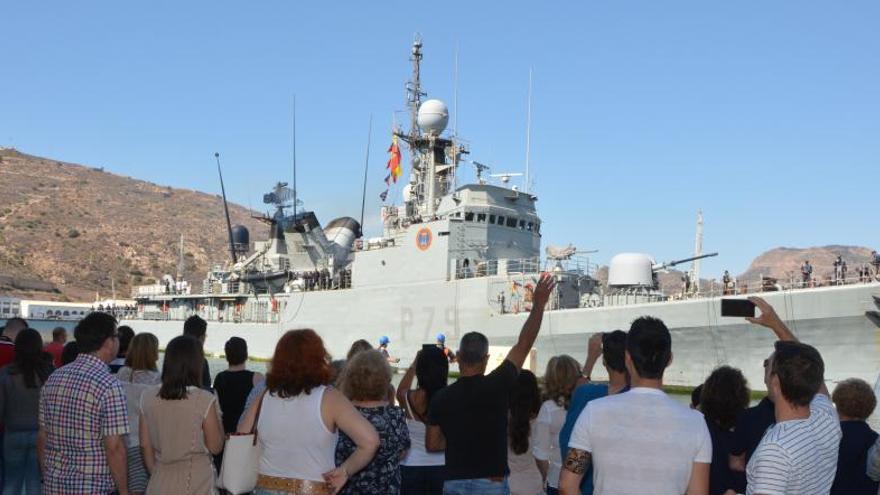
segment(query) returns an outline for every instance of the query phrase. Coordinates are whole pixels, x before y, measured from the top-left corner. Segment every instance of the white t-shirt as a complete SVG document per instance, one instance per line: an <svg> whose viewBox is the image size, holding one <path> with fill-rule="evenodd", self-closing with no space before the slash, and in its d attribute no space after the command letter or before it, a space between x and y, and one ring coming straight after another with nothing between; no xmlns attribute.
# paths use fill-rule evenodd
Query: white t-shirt
<svg viewBox="0 0 880 495"><path fill-rule="evenodd" d="M532 451L535 458L549 463L547 481L548 485L553 488L558 488L559 479L561 468L561 456L559 446L559 433L566 420L566 410L561 407L553 400L545 400L541 407L535 425L535 441L532 447Z"/></svg>
<svg viewBox="0 0 880 495"><path fill-rule="evenodd" d="M602 495L645 493L658 494L681 494L687 491L694 462L710 464L713 456L711 438L702 414L690 409L670 398L661 390L650 388L634 388L627 392L594 400L588 403L574 426L569 447L587 451L592 455L594 494Z"/></svg>
<svg viewBox="0 0 880 495"><path fill-rule="evenodd" d="M810 404L810 416L805 419L785 421L774 425L768 429L747 465L747 494L776 495L800 495L827 494L831 489L836 473L839 445L842 435L838 416L829 396L817 393Z"/></svg>

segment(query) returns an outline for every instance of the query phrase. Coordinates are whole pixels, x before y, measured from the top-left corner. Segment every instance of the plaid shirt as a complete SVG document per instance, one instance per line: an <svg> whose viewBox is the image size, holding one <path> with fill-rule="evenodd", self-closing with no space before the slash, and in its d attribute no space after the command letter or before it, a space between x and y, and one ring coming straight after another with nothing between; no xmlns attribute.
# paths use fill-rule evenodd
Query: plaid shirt
<svg viewBox="0 0 880 495"><path fill-rule="evenodd" d="M68 495L79 494L107 494L115 489L103 442L105 436L129 434L126 397L123 386L109 371L107 365L91 354L80 354L75 361L55 371L42 388L39 409L39 426L47 435L43 493Z"/></svg>

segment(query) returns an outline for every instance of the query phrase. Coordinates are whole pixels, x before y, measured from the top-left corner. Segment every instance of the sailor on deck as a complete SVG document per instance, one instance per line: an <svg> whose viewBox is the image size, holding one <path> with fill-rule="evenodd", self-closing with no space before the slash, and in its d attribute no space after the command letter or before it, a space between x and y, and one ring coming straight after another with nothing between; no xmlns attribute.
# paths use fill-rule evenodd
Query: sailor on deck
<svg viewBox="0 0 880 495"><path fill-rule="evenodd" d="M441 333L437 335L437 346L442 350L444 354L450 362L456 362L456 357L454 351L446 346L445 341L445 334Z"/></svg>
<svg viewBox="0 0 880 495"><path fill-rule="evenodd" d="M397 363L401 360L399 358L391 356L388 351L388 346L390 343L390 338L387 336L382 336L379 341L379 345L378 349L383 355L389 363Z"/></svg>
<svg viewBox="0 0 880 495"><path fill-rule="evenodd" d="M804 288L808 286L812 277L813 268L810 263L809 260L805 260L801 268L802 279Z"/></svg>

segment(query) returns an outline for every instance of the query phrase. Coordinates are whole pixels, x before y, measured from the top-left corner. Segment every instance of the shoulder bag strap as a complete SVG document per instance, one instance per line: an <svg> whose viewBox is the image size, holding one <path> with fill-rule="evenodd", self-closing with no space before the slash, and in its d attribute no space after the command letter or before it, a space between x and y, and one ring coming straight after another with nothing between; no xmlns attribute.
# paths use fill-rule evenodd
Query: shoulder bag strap
<svg viewBox="0 0 880 495"><path fill-rule="evenodd" d="M258 400L257 408L255 418L252 426L251 433L253 436L253 445L256 445L257 441L258 432L257 431L257 426L259 419L263 402L268 389L265 389L261 394Z"/></svg>

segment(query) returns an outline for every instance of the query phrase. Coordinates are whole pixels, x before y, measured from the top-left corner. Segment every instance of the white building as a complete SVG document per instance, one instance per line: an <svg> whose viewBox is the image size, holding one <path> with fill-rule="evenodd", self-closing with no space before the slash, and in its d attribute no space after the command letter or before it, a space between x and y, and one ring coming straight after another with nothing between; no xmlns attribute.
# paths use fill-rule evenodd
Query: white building
<svg viewBox="0 0 880 495"><path fill-rule="evenodd" d="M0 319L7 319L21 315L21 300L18 298L0 296Z"/></svg>

